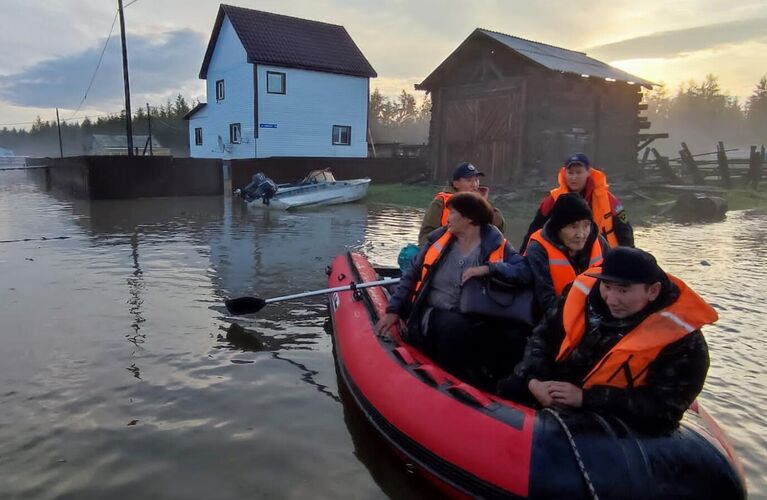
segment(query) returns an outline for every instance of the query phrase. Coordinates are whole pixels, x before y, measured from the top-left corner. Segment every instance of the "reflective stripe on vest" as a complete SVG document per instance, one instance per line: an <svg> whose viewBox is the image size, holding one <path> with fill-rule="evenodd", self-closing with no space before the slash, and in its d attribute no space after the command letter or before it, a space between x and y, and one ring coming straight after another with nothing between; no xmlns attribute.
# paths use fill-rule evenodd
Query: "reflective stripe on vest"
<svg viewBox="0 0 767 500"><path fill-rule="evenodd" d="M444 250L453 237L453 234L449 231L447 231L429 247L425 254L421 272L421 276L414 289L415 295L419 293L428 274L441 257ZM506 239L502 238L500 245L496 249L492 251L488 257L487 262L492 263L503 262L505 253Z"/></svg>
<svg viewBox="0 0 767 500"><path fill-rule="evenodd" d="M441 199L443 204L443 208L440 221L440 225L443 226L447 224L449 214L449 210L447 206L448 200L452 197L454 193L440 192L435 195L435 199Z"/></svg>
<svg viewBox="0 0 767 500"><path fill-rule="evenodd" d="M542 228L531 235L530 240L538 242L544 249L548 257L549 267L549 273L551 277L556 296L560 297L565 287L576 279L576 272L567 256L558 248L542 236ZM600 244L597 237L593 242L590 254L589 267L601 265L603 258Z"/></svg>
<svg viewBox="0 0 767 500"><path fill-rule="evenodd" d="M589 204L592 210L593 218L601 233L606 239L610 247L613 248L618 246L618 241L614 232L613 221L613 217L608 190L609 186L606 180L606 175L601 171L592 167L590 169L590 177L593 183L593 188L591 198ZM550 194L555 201L562 194L570 192L566 182L566 170L563 166L558 173L558 187L550 191Z"/></svg>
<svg viewBox="0 0 767 500"><path fill-rule="evenodd" d="M637 387L645 384L649 366L664 348L705 325L715 322L718 318L716 311L682 281L672 275L668 275L669 279L679 288L680 294L677 300L665 309L651 314L632 330L623 336L583 379L583 388L587 389L594 386L610 386L620 388ZM597 279L583 275L577 277L565 301L563 313L563 325L565 329L565 336L557 357L557 363L568 357L584 338L586 324L586 306L588 296ZM592 273L602 272L600 267L588 271Z"/></svg>

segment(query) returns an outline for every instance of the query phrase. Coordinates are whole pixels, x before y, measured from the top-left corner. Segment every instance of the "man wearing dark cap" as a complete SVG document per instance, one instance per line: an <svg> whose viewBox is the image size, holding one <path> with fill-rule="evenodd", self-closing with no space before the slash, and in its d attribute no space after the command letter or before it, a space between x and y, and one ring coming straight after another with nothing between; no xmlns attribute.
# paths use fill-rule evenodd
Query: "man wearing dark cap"
<svg viewBox="0 0 767 500"><path fill-rule="evenodd" d="M427 209L419 231L418 242L420 247L426 241L428 235L436 229L446 224L448 215L447 202L455 193L466 192L476 192L487 198L489 191L488 187L480 186L479 177L485 175L469 162L462 162L454 168L451 180L446 191L437 193ZM493 207L494 212L493 223L501 232L505 234L505 222L501 213L497 208Z"/></svg>
<svg viewBox="0 0 767 500"><path fill-rule="evenodd" d="M578 193L565 193L558 197L552 209L549 220L531 236L525 254L535 279L535 297L542 311L557 307L565 289L581 273L592 267L602 264L603 256L610 247L593 221L591 209L583 198Z"/></svg>
<svg viewBox="0 0 767 500"><path fill-rule="evenodd" d="M535 330L526 348L524 358L515 369L514 375L500 384L499 391L506 397L517 398L531 395L541 406L559 409L576 408L617 416L636 427L662 431L673 429L702 389L709 364L708 350L700 328L717 320L717 312L678 278L663 272L652 255L639 249L620 247L607 252L602 268L595 268L578 276L557 313L548 315Z"/></svg>
<svg viewBox="0 0 767 500"><path fill-rule="evenodd" d="M609 190L605 174L592 166L588 157L582 153L575 153L566 159L558 174L558 187L552 190L542 201L534 219L530 225L521 245L520 252L524 253L531 235L543 226L550 216L555 201L562 194L569 192L579 193L587 202L592 209L593 219L611 247L634 245L633 230L630 224L627 220L625 211L621 203Z"/></svg>

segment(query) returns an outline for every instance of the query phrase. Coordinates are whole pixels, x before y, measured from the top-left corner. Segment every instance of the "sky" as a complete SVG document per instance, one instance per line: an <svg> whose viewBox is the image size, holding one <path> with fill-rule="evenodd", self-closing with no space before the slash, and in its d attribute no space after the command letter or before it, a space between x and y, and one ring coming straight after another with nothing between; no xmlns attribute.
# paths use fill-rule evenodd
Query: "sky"
<svg viewBox="0 0 767 500"><path fill-rule="evenodd" d="M703 80L707 73L717 73L724 91L745 101L767 69L767 12L765 1L685 0L644 0L640 2L605 0L288 0L229 0L234 5L343 25L378 73L370 87L392 97L404 89L421 97L412 87L429 75L477 26L582 52L648 80L664 84L672 95L682 81ZM115 20L117 0L0 0L3 27L0 31L0 126L27 128L38 114L44 120L55 120L56 106L64 120L121 111L123 96L119 25ZM197 77L220 2L209 0L124 0L133 109L148 102L156 106L179 94L206 102L204 82Z"/></svg>

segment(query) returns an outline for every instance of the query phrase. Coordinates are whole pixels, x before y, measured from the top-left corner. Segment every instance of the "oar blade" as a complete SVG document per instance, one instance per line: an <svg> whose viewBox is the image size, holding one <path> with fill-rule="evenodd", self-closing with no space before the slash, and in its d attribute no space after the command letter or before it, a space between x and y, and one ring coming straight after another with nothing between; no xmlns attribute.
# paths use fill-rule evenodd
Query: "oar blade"
<svg viewBox="0 0 767 500"><path fill-rule="evenodd" d="M258 312L266 305L266 301L263 299L255 297L241 297L239 298L229 299L225 301L225 306L230 313L234 315L239 315L252 314Z"/></svg>

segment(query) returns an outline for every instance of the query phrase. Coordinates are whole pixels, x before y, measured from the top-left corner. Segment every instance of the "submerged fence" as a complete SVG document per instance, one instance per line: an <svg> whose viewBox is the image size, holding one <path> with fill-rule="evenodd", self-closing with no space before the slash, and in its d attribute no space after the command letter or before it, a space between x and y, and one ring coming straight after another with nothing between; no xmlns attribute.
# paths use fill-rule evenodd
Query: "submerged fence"
<svg viewBox="0 0 767 500"><path fill-rule="evenodd" d="M683 141L677 158L664 157L654 148L646 148L638 165L645 175L647 182L683 183L699 185L713 184L726 189L735 188L745 188L758 189L765 170L765 146L758 147L753 145L748 149L726 149L724 143L720 141L716 145L716 151L694 154Z"/></svg>

